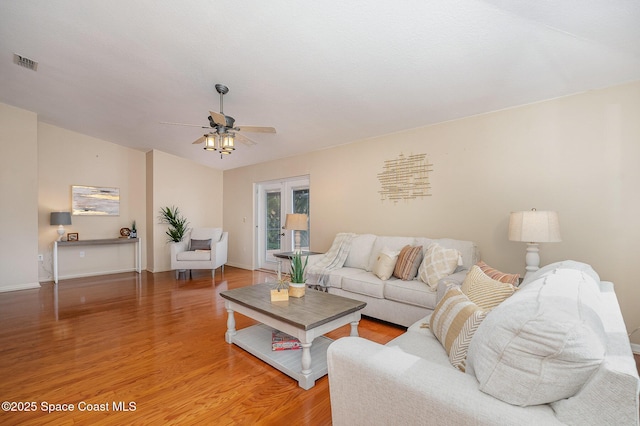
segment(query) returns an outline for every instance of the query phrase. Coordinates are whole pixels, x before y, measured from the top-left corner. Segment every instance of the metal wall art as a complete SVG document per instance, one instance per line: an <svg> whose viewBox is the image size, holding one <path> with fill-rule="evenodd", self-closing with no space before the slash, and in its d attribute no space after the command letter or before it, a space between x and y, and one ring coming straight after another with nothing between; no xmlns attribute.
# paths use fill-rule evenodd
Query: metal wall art
<svg viewBox="0 0 640 426"><path fill-rule="evenodd" d="M377 175L381 186L379 193L382 201L390 200L396 203L401 200L412 200L431 195L430 191L429 174L432 170L432 164L428 164L426 154L417 154L406 157L401 153L396 159L388 160L384 161L383 171Z"/></svg>
<svg viewBox="0 0 640 426"><path fill-rule="evenodd" d="M120 201L119 192L119 188L105 187L81 186L72 186L72 215L103 216L119 216L119 207Z"/></svg>

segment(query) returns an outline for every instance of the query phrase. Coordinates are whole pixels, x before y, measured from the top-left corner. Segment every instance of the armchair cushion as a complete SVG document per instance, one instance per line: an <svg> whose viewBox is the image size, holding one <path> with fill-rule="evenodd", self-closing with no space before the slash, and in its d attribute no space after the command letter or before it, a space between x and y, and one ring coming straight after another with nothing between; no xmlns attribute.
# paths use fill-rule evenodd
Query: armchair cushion
<svg viewBox="0 0 640 426"><path fill-rule="evenodd" d="M176 256L177 261L211 261L211 254L210 250L208 251L188 251L178 252Z"/></svg>

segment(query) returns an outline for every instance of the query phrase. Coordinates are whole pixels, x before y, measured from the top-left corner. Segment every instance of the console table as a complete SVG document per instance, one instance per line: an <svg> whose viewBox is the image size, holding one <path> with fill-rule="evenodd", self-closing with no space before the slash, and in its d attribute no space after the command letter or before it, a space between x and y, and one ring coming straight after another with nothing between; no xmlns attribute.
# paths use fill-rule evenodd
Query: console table
<svg viewBox="0 0 640 426"><path fill-rule="evenodd" d="M103 245L126 244L137 244L135 251L135 267L137 273L141 273L141 245L142 241L141 238L113 238L109 239L97 239L91 240L69 241L55 241L53 251L53 267L54 283L58 285L58 247L80 246Z"/></svg>

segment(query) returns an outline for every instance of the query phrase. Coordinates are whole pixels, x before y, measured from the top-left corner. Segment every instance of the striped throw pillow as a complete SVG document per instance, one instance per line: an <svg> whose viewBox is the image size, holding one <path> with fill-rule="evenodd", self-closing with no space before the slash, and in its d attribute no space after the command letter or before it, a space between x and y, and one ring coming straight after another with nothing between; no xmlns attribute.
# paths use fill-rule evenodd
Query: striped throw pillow
<svg viewBox="0 0 640 426"><path fill-rule="evenodd" d="M396 263L393 275L398 278L405 281L412 280L417 274L420 263L422 260L422 246L411 246L407 245L401 250Z"/></svg>
<svg viewBox="0 0 640 426"><path fill-rule="evenodd" d="M508 283L518 287L519 284L519 274L512 274L504 273L498 270L491 267L484 262L479 260L476 264L486 275L493 279L504 283Z"/></svg>
<svg viewBox="0 0 640 426"><path fill-rule="evenodd" d="M482 271L479 266L474 265L464 280L461 288L463 293L472 301L486 311L493 309L509 297L516 291L516 287L510 284L501 282L491 278Z"/></svg>
<svg viewBox="0 0 640 426"><path fill-rule="evenodd" d="M458 287L451 287L437 305L430 318L430 329L443 346L447 353L451 364L456 368L464 372L466 368L466 358L469 345L474 334L480 324L486 316L485 312L467 298Z"/></svg>

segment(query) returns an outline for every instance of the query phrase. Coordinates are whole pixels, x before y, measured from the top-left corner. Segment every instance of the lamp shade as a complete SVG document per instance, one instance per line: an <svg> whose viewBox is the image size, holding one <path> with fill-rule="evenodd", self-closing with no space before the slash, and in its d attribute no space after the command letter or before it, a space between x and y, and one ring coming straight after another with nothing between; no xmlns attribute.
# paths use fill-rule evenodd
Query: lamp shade
<svg viewBox="0 0 640 426"><path fill-rule="evenodd" d="M285 225L284 229L289 230L308 230L307 218L307 214L287 214L286 217Z"/></svg>
<svg viewBox="0 0 640 426"><path fill-rule="evenodd" d="M561 242L559 227L559 222L557 212L551 211L539 211L533 209L529 211L512 212L510 215L509 228L509 240L535 243L546 242Z"/></svg>
<svg viewBox="0 0 640 426"><path fill-rule="evenodd" d="M71 216L70 212L51 212L50 217L50 225L71 225Z"/></svg>

